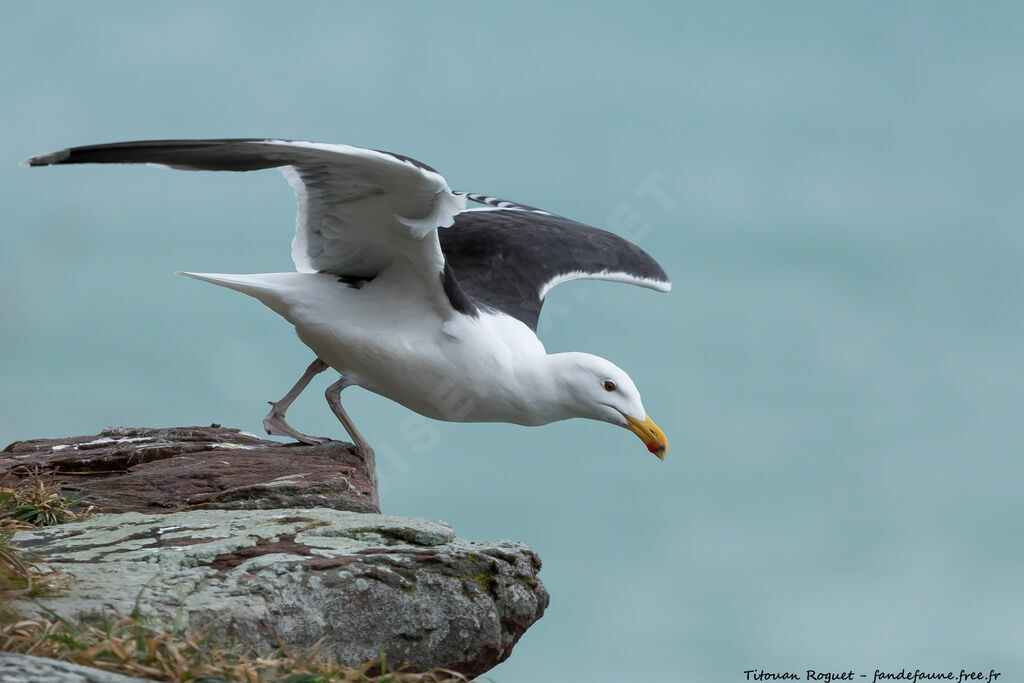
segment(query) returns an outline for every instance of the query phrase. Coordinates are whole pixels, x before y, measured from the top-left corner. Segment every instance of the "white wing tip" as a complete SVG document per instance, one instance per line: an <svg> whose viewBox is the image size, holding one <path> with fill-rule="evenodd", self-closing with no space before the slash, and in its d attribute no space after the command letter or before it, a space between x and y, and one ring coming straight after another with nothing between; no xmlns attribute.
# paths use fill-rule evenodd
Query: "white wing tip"
<svg viewBox="0 0 1024 683"><path fill-rule="evenodd" d="M50 153L31 157L20 162L19 166L27 167L53 165L60 163L65 160L70 156L70 149L65 149Z"/></svg>

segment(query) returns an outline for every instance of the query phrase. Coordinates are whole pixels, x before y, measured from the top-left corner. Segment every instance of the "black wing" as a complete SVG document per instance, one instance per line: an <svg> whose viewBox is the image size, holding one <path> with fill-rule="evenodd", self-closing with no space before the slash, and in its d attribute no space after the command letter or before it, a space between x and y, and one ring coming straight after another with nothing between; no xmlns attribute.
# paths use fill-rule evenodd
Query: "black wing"
<svg viewBox="0 0 1024 683"><path fill-rule="evenodd" d="M454 224L449 228L438 231L442 250L454 276L463 291L483 304L517 318L535 331L545 296L550 288L562 282L575 279L599 279L630 283L666 292L672 287L668 276L653 258L634 244L612 233L529 207L507 203L518 208L464 211L456 215Z"/></svg>

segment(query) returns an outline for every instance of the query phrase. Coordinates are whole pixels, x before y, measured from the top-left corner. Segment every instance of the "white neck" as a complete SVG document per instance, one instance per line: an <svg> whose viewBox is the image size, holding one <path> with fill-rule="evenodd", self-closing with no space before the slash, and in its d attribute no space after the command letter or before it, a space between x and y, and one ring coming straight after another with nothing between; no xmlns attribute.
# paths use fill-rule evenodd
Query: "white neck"
<svg viewBox="0 0 1024 683"><path fill-rule="evenodd" d="M576 373L581 357L588 355L576 352L565 352L531 357L531 362L524 362L516 368L516 394L520 397L517 407L522 414L522 424L537 425L578 417L595 417L584 413L580 409L587 404L574 394L573 384L570 380Z"/></svg>

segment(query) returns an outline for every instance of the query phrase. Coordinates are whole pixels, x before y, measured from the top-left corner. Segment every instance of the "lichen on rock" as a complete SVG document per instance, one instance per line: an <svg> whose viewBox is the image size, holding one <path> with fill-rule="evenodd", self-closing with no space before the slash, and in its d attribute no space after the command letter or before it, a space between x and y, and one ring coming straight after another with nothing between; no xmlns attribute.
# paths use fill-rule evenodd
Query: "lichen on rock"
<svg viewBox="0 0 1024 683"><path fill-rule="evenodd" d="M141 471L152 482L162 463L170 471L187 472L190 458L200 458L199 471L210 472L210 458L232 458L265 450L263 457L294 459L302 448L317 449L311 455L348 449L345 443L318 447L260 446L263 440L220 428L185 428L178 430L128 430L69 440L17 442L0 454L0 470L27 462L53 470L55 461L93 453L98 478L73 481L83 495L97 494L107 510L133 508L146 511L109 512L78 522L17 533L16 543L77 578L70 591L17 605L27 616L54 613L73 623L102 619L111 609L126 614L140 611L151 624L209 636L210 641L269 653L283 646L304 651L322 640L320 653L353 668L384 653L390 663L409 662L417 671L441 667L477 676L507 658L521 635L544 614L550 598L538 577L541 561L530 548L516 541L471 542L458 538L446 522L353 510L370 499L365 483L373 480L350 459L328 460L347 464L346 481L356 481L346 498L314 492L330 477L323 468L316 477L301 477L308 463L267 465L263 469L278 476L211 493L208 483L199 502L178 482L168 500L169 512L146 500L152 485L118 484L110 479L129 479ZM133 456L132 449L154 448L154 438L166 457L156 460ZM211 456L218 439L250 446ZM326 504L313 507L318 495Z"/></svg>

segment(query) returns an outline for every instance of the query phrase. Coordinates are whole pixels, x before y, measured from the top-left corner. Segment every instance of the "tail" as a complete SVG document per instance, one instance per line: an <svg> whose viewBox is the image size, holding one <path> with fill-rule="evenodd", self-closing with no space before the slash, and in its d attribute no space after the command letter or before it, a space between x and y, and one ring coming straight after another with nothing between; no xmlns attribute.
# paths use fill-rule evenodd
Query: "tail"
<svg viewBox="0 0 1024 683"><path fill-rule="evenodd" d="M297 294L296 289L300 283L296 281L309 274L291 273L232 274L179 272L176 274L232 289L254 297L283 317L289 318L288 314Z"/></svg>

